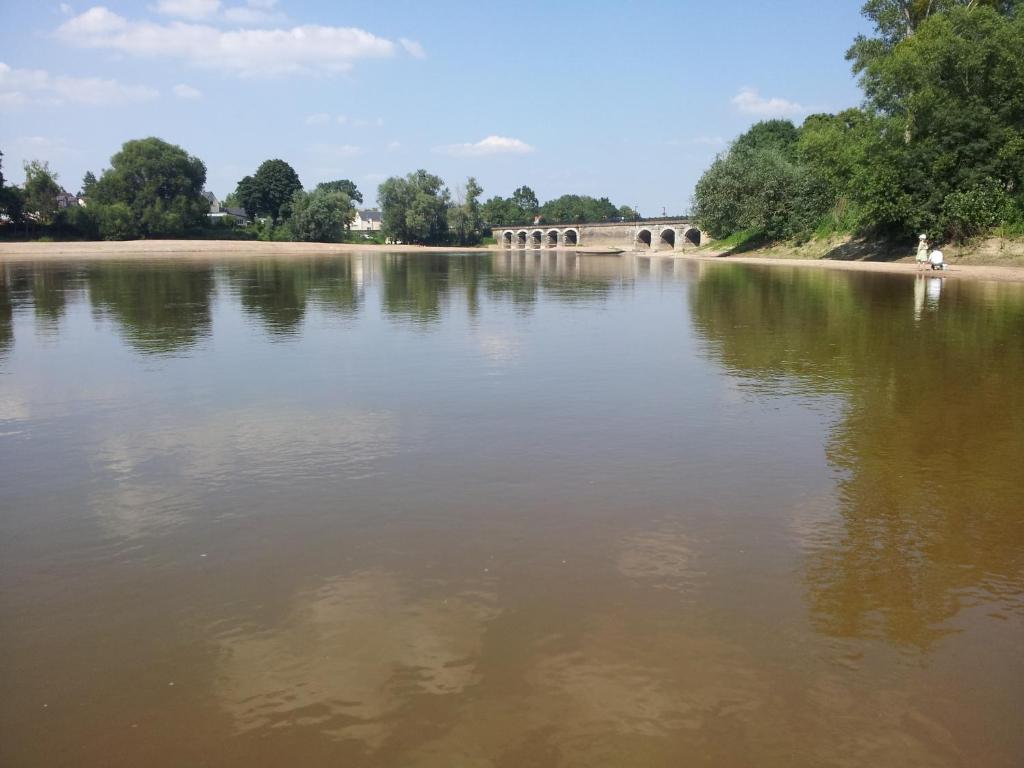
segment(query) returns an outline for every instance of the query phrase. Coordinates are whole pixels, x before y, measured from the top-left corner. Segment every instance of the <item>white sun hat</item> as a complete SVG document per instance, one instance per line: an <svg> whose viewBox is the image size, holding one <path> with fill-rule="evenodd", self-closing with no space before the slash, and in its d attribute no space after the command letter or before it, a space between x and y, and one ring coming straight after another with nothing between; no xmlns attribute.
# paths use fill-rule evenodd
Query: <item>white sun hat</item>
<svg viewBox="0 0 1024 768"><path fill-rule="evenodd" d="M920 240L926 240L927 238L926 234L920 234L919 237Z"/></svg>

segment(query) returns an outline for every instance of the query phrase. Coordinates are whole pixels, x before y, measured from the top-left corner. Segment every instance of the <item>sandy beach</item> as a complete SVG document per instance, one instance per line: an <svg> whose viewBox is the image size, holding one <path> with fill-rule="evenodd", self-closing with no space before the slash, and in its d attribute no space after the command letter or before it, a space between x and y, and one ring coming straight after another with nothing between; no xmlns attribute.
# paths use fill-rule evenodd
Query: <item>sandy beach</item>
<svg viewBox="0 0 1024 768"><path fill-rule="evenodd" d="M406 245L339 244L245 241L179 240L140 240L142 241L42 242L0 243L0 262L53 261L90 261L114 259L187 259L269 257L277 258L327 256L358 252L403 253L472 253L501 252L496 246L471 248L446 246L434 247ZM747 256L724 256L705 251L686 253L628 253L624 256L645 256L662 259L682 258L690 260L821 269L882 272L897 274L918 274L918 267L910 260L893 262ZM929 270L922 273L950 278L1008 282L1024 282L1024 267L970 264L961 264L951 261L942 273Z"/></svg>

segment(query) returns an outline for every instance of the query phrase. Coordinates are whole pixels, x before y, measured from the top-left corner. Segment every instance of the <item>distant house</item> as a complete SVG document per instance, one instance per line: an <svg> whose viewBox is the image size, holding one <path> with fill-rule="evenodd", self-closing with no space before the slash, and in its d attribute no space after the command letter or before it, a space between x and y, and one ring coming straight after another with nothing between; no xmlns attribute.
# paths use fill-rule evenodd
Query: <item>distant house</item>
<svg viewBox="0 0 1024 768"><path fill-rule="evenodd" d="M84 206L85 204L84 200L77 195L63 191L56 196L57 207L61 210L76 206Z"/></svg>
<svg viewBox="0 0 1024 768"><path fill-rule="evenodd" d="M209 214L221 213L221 204L215 194L209 191L204 191L202 196L206 199L210 206Z"/></svg>
<svg viewBox="0 0 1024 768"><path fill-rule="evenodd" d="M249 218L244 208L232 207L222 207L222 213L231 218L236 225L244 226L250 223Z"/></svg>
<svg viewBox="0 0 1024 768"><path fill-rule="evenodd" d="M380 231L382 219L380 210L366 209L364 210L357 210L351 228L354 231Z"/></svg>

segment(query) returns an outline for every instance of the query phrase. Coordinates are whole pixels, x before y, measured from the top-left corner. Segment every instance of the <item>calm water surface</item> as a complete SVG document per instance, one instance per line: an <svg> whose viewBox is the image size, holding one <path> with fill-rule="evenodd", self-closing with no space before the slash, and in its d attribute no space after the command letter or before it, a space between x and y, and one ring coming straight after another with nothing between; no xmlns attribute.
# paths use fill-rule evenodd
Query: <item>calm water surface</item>
<svg viewBox="0 0 1024 768"><path fill-rule="evenodd" d="M1024 287L1007 284L647 259L521 254L485 256L358 256L321 259L0 264L0 763L6 766L1021 766L1024 756Z"/></svg>

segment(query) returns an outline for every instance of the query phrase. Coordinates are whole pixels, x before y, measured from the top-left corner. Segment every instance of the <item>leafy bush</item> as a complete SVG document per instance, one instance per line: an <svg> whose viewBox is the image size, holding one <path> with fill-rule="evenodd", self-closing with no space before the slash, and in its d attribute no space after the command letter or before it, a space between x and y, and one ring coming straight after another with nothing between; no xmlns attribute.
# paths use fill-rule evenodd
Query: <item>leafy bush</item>
<svg viewBox="0 0 1024 768"><path fill-rule="evenodd" d="M943 203L941 220L944 233L952 239L961 242L984 232L1004 221L1010 210L1010 201L1001 184L990 178L966 190L954 192L947 195Z"/></svg>

